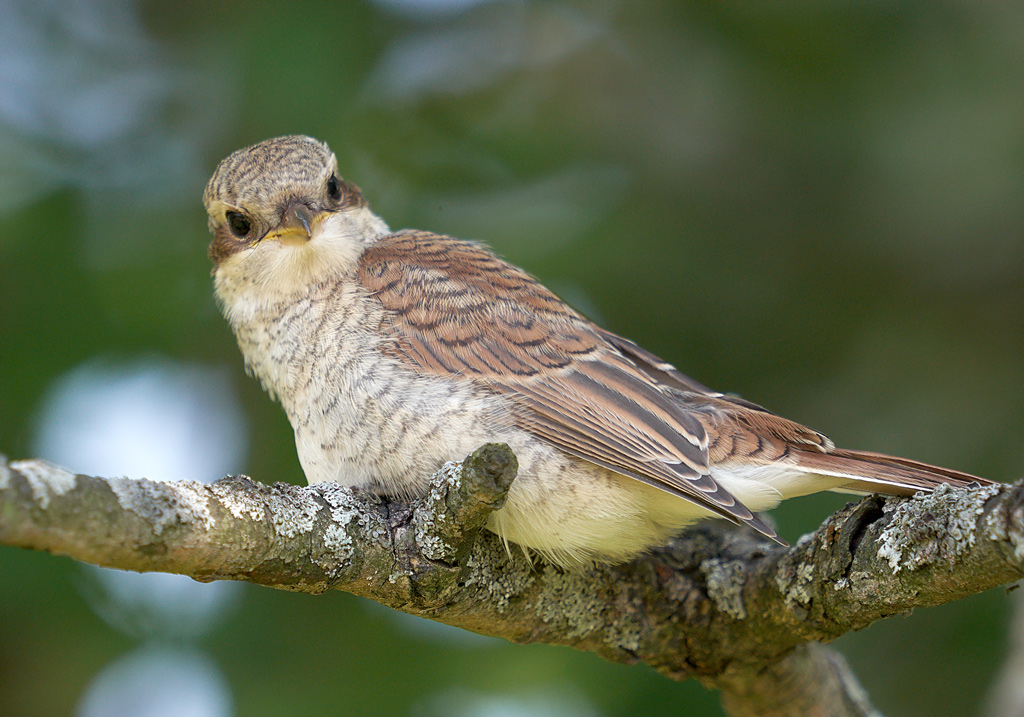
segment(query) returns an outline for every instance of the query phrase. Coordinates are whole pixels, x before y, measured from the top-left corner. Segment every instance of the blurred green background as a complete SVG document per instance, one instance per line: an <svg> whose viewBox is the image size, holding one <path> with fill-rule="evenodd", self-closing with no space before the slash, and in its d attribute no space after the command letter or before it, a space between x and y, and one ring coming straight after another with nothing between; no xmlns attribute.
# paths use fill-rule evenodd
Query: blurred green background
<svg viewBox="0 0 1024 717"><path fill-rule="evenodd" d="M842 446L891 452L1007 481L1021 477L1024 455L1024 8L1014 3L569 2L378 0L374 2L13 2L0 4L0 450L12 457L43 455L76 470L212 480L239 471L264 481L302 481L287 420L242 371L240 356L211 296L201 192L216 163L234 149L282 133L309 133L331 143L343 170L393 228L416 227L487 241L604 326L636 340L711 387L735 392L827 433ZM569 649L509 645L402 616L343 593L314 597L245 586L128 582L57 557L0 547L0 704L7 715L117 714L560 715L718 714L717 697L695 683L673 684L646 668L617 666ZM904 715L969 715L980 711L1002 660L1012 601L997 591L886 622L837 641L882 711ZM837 495L792 501L775 512L782 534L793 541L846 501ZM162 697L149 684L179 688Z"/></svg>

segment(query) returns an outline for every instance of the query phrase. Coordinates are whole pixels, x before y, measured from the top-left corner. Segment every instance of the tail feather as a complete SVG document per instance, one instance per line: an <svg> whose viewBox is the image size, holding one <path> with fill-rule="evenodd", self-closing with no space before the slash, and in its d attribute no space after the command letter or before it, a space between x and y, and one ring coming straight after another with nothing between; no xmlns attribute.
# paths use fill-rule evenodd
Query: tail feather
<svg viewBox="0 0 1024 717"><path fill-rule="evenodd" d="M801 451L797 457L797 465L801 468L818 474L852 479L837 486L834 490L841 492L874 493L908 496L921 491L931 491L943 484L959 487L995 485L994 481L958 471L903 458L873 452L838 449L825 453Z"/></svg>

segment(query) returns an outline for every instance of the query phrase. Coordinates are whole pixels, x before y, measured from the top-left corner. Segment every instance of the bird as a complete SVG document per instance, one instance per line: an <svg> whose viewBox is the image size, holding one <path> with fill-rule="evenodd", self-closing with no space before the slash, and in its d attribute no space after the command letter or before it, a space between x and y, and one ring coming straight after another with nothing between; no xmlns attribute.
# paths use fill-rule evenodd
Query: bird
<svg viewBox="0 0 1024 717"><path fill-rule="evenodd" d="M284 409L293 429L298 459L309 484L330 481L391 498L415 498L429 490L429 477L448 461L459 460L487 442L507 443L520 466L502 507L490 514L486 527L505 541L561 567L625 562L663 544L688 525L707 518L723 518L786 544L759 515L784 499L822 491L910 495L946 484L956 487L992 485L992 481L954 470L873 452L839 449L825 435L741 398L709 389L632 341L599 327L569 306L528 273L498 257L482 244L420 230L393 231L373 212L359 187L341 177L336 156L326 144L309 136L291 135L263 141L232 153L217 166L203 194L213 237L209 246L215 297L236 337L247 370Z"/></svg>

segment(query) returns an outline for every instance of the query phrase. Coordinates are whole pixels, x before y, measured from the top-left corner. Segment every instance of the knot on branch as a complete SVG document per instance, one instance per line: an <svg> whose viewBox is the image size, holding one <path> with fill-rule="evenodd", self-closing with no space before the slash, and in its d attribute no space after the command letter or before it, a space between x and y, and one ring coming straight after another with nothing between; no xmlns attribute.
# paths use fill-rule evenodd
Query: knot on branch
<svg viewBox="0 0 1024 717"><path fill-rule="evenodd" d="M406 563L422 597L432 592L434 599L440 599L465 568L465 559L491 513L503 507L509 489L517 473L519 463L507 444L485 444L459 464L449 463L433 476L428 494L410 505L412 531L397 531L395 549L401 563Z"/></svg>
<svg viewBox="0 0 1024 717"><path fill-rule="evenodd" d="M376 494L331 483L320 483L307 487L280 483L268 486L243 479L228 479L212 486L220 501L230 506L235 516L245 515L271 526L274 546L292 545L285 551L274 550L276 560L283 551L300 574L320 576L311 584L306 578L293 585L276 585L318 593L340 584L353 592L375 596L379 601L414 612L434 608L451 599L470 552L491 513L502 507L519 465L507 444L487 444L461 462L447 463L430 478L428 493L414 500L386 499Z"/></svg>
<svg viewBox="0 0 1024 717"><path fill-rule="evenodd" d="M503 506L510 486L517 473L518 462L507 444L485 444L459 464L448 464L432 478L430 493L414 508L417 542L421 551L429 559L455 563L468 549L472 539L485 524L489 515Z"/></svg>

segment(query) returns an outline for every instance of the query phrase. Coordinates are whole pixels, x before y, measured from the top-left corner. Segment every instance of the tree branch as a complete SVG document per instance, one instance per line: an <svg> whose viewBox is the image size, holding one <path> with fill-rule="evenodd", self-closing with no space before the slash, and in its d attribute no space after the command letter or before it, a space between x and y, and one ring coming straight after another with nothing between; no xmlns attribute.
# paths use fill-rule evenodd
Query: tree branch
<svg viewBox="0 0 1024 717"><path fill-rule="evenodd" d="M885 617L950 601L1019 579L1024 571L1024 490L1020 485L940 491L910 499L869 497L836 513L790 549L769 545L752 533L717 522L702 523L656 553L626 564L568 571L530 560L483 528L489 513L501 507L518 465L506 445L487 444L460 464L448 464L432 478L429 494L412 502L389 502L334 485L259 484L238 476L209 484L79 476L42 461L0 461L0 543L63 554L91 563L130 570L181 573L199 580L232 579L317 594L333 588L368 597L393 608L515 642L541 642L571 646L623 663L645 662L672 679L696 678L723 691L723 702L730 714L873 714L871 707L839 656L816 645Z"/></svg>

